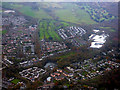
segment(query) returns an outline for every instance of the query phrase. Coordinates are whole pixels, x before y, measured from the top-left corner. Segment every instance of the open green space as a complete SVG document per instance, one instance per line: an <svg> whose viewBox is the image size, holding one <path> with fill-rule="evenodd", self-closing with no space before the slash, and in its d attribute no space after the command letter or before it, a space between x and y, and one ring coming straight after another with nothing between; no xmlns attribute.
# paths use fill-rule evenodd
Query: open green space
<svg viewBox="0 0 120 90"><path fill-rule="evenodd" d="M7 30L3 30L2 33L2 34L6 34L7 32Z"/></svg>
<svg viewBox="0 0 120 90"><path fill-rule="evenodd" d="M64 55L59 56L58 58L62 58L60 59L66 58L72 55L73 55L77 54L74 52L70 52Z"/></svg>
<svg viewBox="0 0 120 90"><path fill-rule="evenodd" d="M80 8L77 4L71 3L58 3L60 4L56 3L37 3L38 7L38 8L39 9L35 10L31 7L28 5L21 4L15 3L13 4L3 3L3 6L7 8L8 7L10 8L18 11L25 15L30 16L34 18L37 18L41 20L44 19L53 19L53 17L57 17L60 20L73 23L80 24L96 24L96 22L95 21L91 19L90 15L85 11ZM55 15L50 15L50 13L53 14Z"/></svg>
<svg viewBox="0 0 120 90"><path fill-rule="evenodd" d="M116 32L116 30L111 28L112 27L100 27L100 29L104 29L109 31L112 32Z"/></svg>
<svg viewBox="0 0 120 90"><path fill-rule="evenodd" d="M20 81L19 79L15 79L10 82L16 84Z"/></svg>
<svg viewBox="0 0 120 90"><path fill-rule="evenodd" d="M3 35L7 33L7 30L2 30L1 32L0 30L0 34L4 34Z"/></svg>
<svg viewBox="0 0 120 90"><path fill-rule="evenodd" d="M116 32L115 29L110 29L111 32Z"/></svg>
<svg viewBox="0 0 120 90"><path fill-rule="evenodd" d="M111 27L99 27L102 29L111 29Z"/></svg>
<svg viewBox="0 0 120 90"><path fill-rule="evenodd" d="M80 8L79 7L78 5L70 3L64 3L60 4L63 6L63 9L55 9L55 14L59 19L60 20L61 20L73 23L82 24L82 23L89 24L96 24L96 22L91 19L88 13Z"/></svg>
<svg viewBox="0 0 120 90"><path fill-rule="evenodd" d="M22 33L22 31L20 29L18 32Z"/></svg>
<svg viewBox="0 0 120 90"><path fill-rule="evenodd" d="M14 4L7 3L3 3L3 6L6 8L8 8L16 10L25 15L30 16L34 18L43 19L48 19L46 18L51 19L52 17L48 15L45 11L40 8L38 8L38 10L31 9L33 8L27 5L19 4L18 3Z"/></svg>
<svg viewBox="0 0 120 90"><path fill-rule="evenodd" d="M38 2L38 5L42 8L63 8L59 3L51 2L41 2L43 3L39 2L41 3Z"/></svg>
<svg viewBox="0 0 120 90"><path fill-rule="evenodd" d="M104 9L100 7L100 6L96 8L96 7L85 4L84 4L80 6L82 10L83 9L84 10L90 15L91 19L92 19L97 22L109 21L110 20L116 18L114 16L110 14Z"/></svg>
<svg viewBox="0 0 120 90"><path fill-rule="evenodd" d="M65 27L70 25L69 24L65 22L59 21L51 20L47 19L49 20L41 20L39 26L40 32L39 30L40 36L40 40L45 39L49 40L47 39L55 41L57 40L60 41L61 39L57 32L57 30L61 28L61 27Z"/></svg>

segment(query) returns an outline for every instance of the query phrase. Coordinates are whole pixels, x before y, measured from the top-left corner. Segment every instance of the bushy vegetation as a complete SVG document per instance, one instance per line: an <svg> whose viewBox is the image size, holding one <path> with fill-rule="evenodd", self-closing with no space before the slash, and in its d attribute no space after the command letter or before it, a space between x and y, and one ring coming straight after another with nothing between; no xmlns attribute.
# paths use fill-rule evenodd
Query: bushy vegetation
<svg viewBox="0 0 120 90"><path fill-rule="evenodd" d="M110 14L104 9L100 7L100 6L96 8L95 6L95 8L90 6L91 5L84 4L80 6L82 10L83 9L84 10L90 15L91 19L92 19L97 22L109 21L110 20L116 18L114 16Z"/></svg>

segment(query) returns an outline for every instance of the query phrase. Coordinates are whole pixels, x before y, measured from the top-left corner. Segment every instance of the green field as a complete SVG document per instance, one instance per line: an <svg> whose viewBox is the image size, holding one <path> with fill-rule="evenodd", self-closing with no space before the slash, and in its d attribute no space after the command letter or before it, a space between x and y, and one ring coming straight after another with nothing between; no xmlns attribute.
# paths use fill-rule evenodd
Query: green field
<svg viewBox="0 0 120 90"><path fill-rule="evenodd" d="M42 19L51 19L52 17L48 15L45 11L40 8L36 11L37 10L31 9L33 8L27 5L26 6L21 4L16 4L18 3L14 4L4 3L3 4L4 7L16 10L25 15L30 16L34 18L37 18L41 20Z"/></svg>
<svg viewBox="0 0 120 90"><path fill-rule="evenodd" d="M55 29L54 26L53 21L47 20L49 21L45 20L41 20L43 21L40 21L39 27L40 31L40 40L43 39L47 39L47 40L51 38L51 40L60 40L60 38L56 32L55 33Z"/></svg>
<svg viewBox="0 0 120 90"><path fill-rule="evenodd" d="M40 40L44 39L56 41L56 40L60 41L61 39L57 32L58 29L69 26L69 24L65 22L61 21L50 20L48 19L46 20L41 20L39 26L40 32L39 30L40 36Z"/></svg>
<svg viewBox="0 0 120 90"><path fill-rule="evenodd" d="M106 10L99 6L98 8L95 7L91 5L92 6L86 5L88 4L84 4L80 6L81 8L82 9L86 11L94 21L99 22L108 21L115 18L113 15L109 14ZM93 9L93 7L94 7L94 8Z"/></svg>
<svg viewBox="0 0 120 90"><path fill-rule="evenodd" d="M22 33L23 32L19 30L18 32Z"/></svg>
<svg viewBox="0 0 120 90"><path fill-rule="evenodd" d="M57 30L61 28L69 26L69 23L82 24L97 24L96 22L91 19L88 13L80 8L77 4L73 3L58 3L60 4L56 3L36 3L35 5L32 3L27 3L29 4L23 3L24 4L20 3L3 3L3 6L6 8L14 9L14 10L18 11L23 14L31 17L36 18L37 18L39 22L40 20L39 24L38 29L39 27L39 32L40 40L43 39L52 40L56 41L57 40L61 40L60 36L57 34ZM35 6L38 5L37 7ZM56 19L57 17L57 21ZM45 6L47 7L44 7Z"/></svg>
<svg viewBox="0 0 120 90"><path fill-rule="evenodd" d="M52 2L54 3L50 2L41 2L43 3L39 2L41 3L38 2L38 5L42 8L64 8L58 3Z"/></svg>
<svg viewBox="0 0 120 90"><path fill-rule="evenodd" d="M116 30L111 28L112 27L100 27L100 29L110 30L108 31L112 32L116 32Z"/></svg>
<svg viewBox="0 0 120 90"><path fill-rule="evenodd" d="M116 32L115 29L110 29L111 32Z"/></svg>
<svg viewBox="0 0 120 90"><path fill-rule="evenodd" d="M64 58L68 58L66 57L72 56L76 54L75 52L70 52L64 55L59 56L59 58L63 59Z"/></svg>
<svg viewBox="0 0 120 90"><path fill-rule="evenodd" d="M7 32L7 30L3 30L2 33L2 34L6 34Z"/></svg>
<svg viewBox="0 0 120 90"><path fill-rule="evenodd" d="M16 84L20 81L19 79L15 79L10 82Z"/></svg>
<svg viewBox="0 0 120 90"><path fill-rule="evenodd" d="M0 34L4 34L3 35L7 33L7 30L2 30L1 32L0 30Z"/></svg>
<svg viewBox="0 0 120 90"><path fill-rule="evenodd" d="M102 29L111 29L111 27L99 27Z"/></svg>
<svg viewBox="0 0 120 90"><path fill-rule="evenodd" d="M55 11L55 15L60 18L58 19L61 20L73 23L82 24L82 23L89 24L96 24L96 22L92 20L87 12L79 8L79 6L75 4L68 3L66 4L67 3L61 5L64 6L63 9L56 9Z"/></svg>
<svg viewBox="0 0 120 90"><path fill-rule="evenodd" d="M25 15L30 16L34 18L37 18L41 20L44 19L51 19L58 18L60 20L73 23L80 24L97 24L97 22L100 23L98 22L108 21L115 18L115 16L111 15L111 14L101 7L100 6L96 8L96 7L91 5L91 6L86 4L78 5L75 3L51 3L43 2L45 3L41 2L43 3L34 3L36 4L30 3L26 4L25 2L24 4L18 3L3 3L3 5L4 7L14 9L20 12Z"/></svg>
<svg viewBox="0 0 120 90"><path fill-rule="evenodd" d="M54 19L52 18L56 17L60 20L73 23L80 24L96 24L96 22L91 19L89 14L85 11L83 10L77 5L73 3L59 3L61 4L55 3L39 3L35 4L38 5L38 10L34 10L31 6L30 8L30 5L25 5L16 3L12 4L7 3L3 3L4 8L5 7L8 7L12 9L14 9L20 12L25 15L30 16L34 18L38 18L39 20L46 19ZM50 15L50 14L54 14L55 15Z"/></svg>

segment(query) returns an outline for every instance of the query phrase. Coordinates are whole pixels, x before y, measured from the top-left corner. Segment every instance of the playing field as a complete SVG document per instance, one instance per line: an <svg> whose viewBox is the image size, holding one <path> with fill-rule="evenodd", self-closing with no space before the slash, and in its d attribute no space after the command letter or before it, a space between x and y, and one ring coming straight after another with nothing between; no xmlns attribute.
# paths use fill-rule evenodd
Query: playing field
<svg viewBox="0 0 120 90"><path fill-rule="evenodd" d="M7 33L7 30L2 30L1 32L0 30L0 34L4 34L3 35Z"/></svg>
<svg viewBox="0 0 120 90"><path fill-rule="evenodd" d="M56 28L54 22L55 21L50 20L52 21L48 20L49 21L45 20L41 20L43 21L40 21L39 30L40 28L40 41L42 39L46 39L57 40L61 40L61 39L55 30Z"/></svg>
<svg viewBox="0 0 120 90"><path fill-rule="evenodd" d="M16 84L21 80L16 79L15 79L10 82Z"/></svg>
<svg viewBox="0 0 120 90"><path fill-rule="evenodd" d="M58 35L57 30L61 28L69 26L69 24L63 21L57 21L49 19L45 19L47 20L41 20L39 25L39 29L40 31L39 32L40 36L40 40L43 39L51 40L56 41L60 41L61 39L62 38Z"/></svg>

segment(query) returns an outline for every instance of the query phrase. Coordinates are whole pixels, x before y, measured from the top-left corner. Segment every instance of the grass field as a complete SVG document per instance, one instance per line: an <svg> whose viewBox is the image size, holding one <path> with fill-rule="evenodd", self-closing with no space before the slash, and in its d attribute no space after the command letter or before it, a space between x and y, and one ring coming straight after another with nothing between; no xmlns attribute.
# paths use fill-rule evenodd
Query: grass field
<svg viewBox="0 0 120 90"><path fill-rule="evenodd" d="M55 15L60 18L58 19L61 20L65 21L79 24L83 23L88 24L96 24L96 22L91 19L88 13L83 10L79 8L80 7L75 4L68 3L65 3L61 5L64 6L63 9L56 9L55 11Z"/></svg>
<svg viewBox="0 0 120 90"><path fill-rule="evenodd" d="M41 21L40 22L39 28L40 30L40 40L43 39L47 39L47 40L51 38L53 40L60 40L61 39L55 31L55 27L52 21L43 20Z"/></svg>
<svg viewBox="0 0 120 90"><path fill-rule="evenodd" d="M38 5L43 8L64 8L60 5L58 4L60 3L56 3L54 2L55 3L50 2L52 3L48 2L41 2L43 3L39 2L41 3L38 2Z"/></svg>
<svg viewBox="0 0 120 90"><path fill-rule="evenodd" d="M108 31L112 32L116 32L116 30L111 28L112 27L100 27L100 29L110 30Z"/></svg>
<svg viewBox="0 0 120 90"><path fill-rule="evenodd" d="M26 3L22 4L16 3L3 3L3 5L4 7L16 10L23 14L31 17L36 18L37 18L39 22L40 21L38 28L41 30L39 31L40 37L40 41L41 39L54 40L54 41L58 40L60 41L61 39L59 35L57 34L56 30L57 30L64 27L69 26L69 21L70 23L81 24L96 24L96 22L92 20L87 12L83 10L77 5L73 3L50 3L52 4L44 3L37 3L38 6L37 7L37 9L35 9L32 7L37 5L34 5L33 4L34 3L27 3L29 4L27 5ZM54 17L58 18L57 22L56 19L54 21ZM51 15L51 13L53 14L55 15ZM32 4L32 5L28 5L30 4ZM42 6L47 6L45 7Z"/></svg>
<svg viewBox="0 0 120 90"><path fill-rule="evenodd" d="M111 27L99 27L102 29L111 29Z"/></svg>
<svg viewBox="0 0 120 90"><path fill-rule="evenodd" d="M37 18L41 20L42 19L51 19L52 17L48 15L45 11L40 8L38 9L40 10L36 10L38 11L31 9L33 8L27 5L26 6L21 4L16 4L18 3L15 4L3 3L4 7L17 10L18 11L25 15L30 16L34 18Z"/></svg>
<svg viewBox="0 0 120 90"><path fill-rule="evenodd" d="M29 6L24 6L24 8L21 8L20 12L26 15L30 16L34 18L37 18L41 20L42 19L51 19L53 17L49 16L46 12L43 12L45 11L39 8L39 10L37 11L32 10Z"/></svg>
<svg viewBox="0 0 120 90"><path fill-rule="evenodd" d="M77 5L73 3L58 3L60 4L56 3L38 3L38 10L31 9L33 8L28 5L24 6L26 5L19 4L15 3L17 4L13 4L5 3L4 6L7 7L11 7L9 8L14 9L28 16L30 16L34 18L38 18L39 20L46 19L53 19L53 16L51 15L49 15L49 10L51 10L51 13L55 15L54 16L59 18L59 20L60 20L73 23L80 24L96 24L96 22L91 19L88 13L84 10L83 10Z"/></svg>
<svg viewBox="0 0 120 90"><path fill-rule="evenodd" d="M16 84L20 81L19 79L15 79L10 82Z"/></svg>
<svg viewBox="0 0 120 90"><path fill-rule="evenodd" d="M4 34L3 35L7 33L7 30L2 30L1 32L0 30L0 34Z"/></svg>
<svg viewBox="0 0 120 90"><path fill-rule="evenodd" d="M69 26L69 24L65 22L59 21L51 20L47 19L49 20L41 20L39 26L40 32L39 30L40 34L40 40L42 39L46 39L49 40L47 39L52 40L56 41L56 40L60 41L61 39L56 30L60 29L61 27L65 27Z"/></svg>
<svg viewBox="0 0 120 90"><path fill-rule="evenodd" d="M115 29L110 29L111 32L116 32Z"/></svg>
<svg viewBox="0 0 120 90"><path fill-rule="evenodd" d="M73 55L77 54L74 52L70 52L64 55L59 56L59 58L64 59L62 58L66 58L72 55Z"/></svg>
<svg viewBox="0 0 120 90"><path fill-rule="evenodd" d="M7 32L7 30L3 30L2 33L2 34L6 34Z"/></svg>

